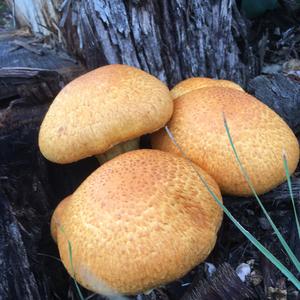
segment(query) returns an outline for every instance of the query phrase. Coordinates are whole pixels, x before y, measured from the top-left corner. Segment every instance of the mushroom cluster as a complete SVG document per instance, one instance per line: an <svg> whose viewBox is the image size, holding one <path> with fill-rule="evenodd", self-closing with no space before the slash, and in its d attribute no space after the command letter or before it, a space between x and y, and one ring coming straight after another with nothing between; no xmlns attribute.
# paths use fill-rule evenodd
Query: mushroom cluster
<svg viewBox="0 0 300 300"><path fill-rule="evenodd" d="M171 119L174 104L170 91L160 80L138 69L123 65L109 65L90 72L69 83L57 96L50 107L42 123L39 135L39 144L42 154L48 159L57 163L70 163L96 154L102 165L81 184L74 193L59 203L51 218L51 234L58 247L61 259L68 272L83 286L95 292L107 295L118 293L129 295L140 293L182 277L207 257L214 247L218 230L221 224L223 212L199 178L199 174L205 180L213 193L222 199L219 188L214 179L199 167L174 154L157 150L134 150L139 144L135 139L142 135L152 133L163 127ZM70 244L72 248L72 258L70 252Z"/></svg>
<svg viewBox="0 0 300 300"><path fill-rule="evenodd" d="M222 201L221 193L248 197L251 192L235 158L224 125L224 114L239 156L258 194L267 192L285 180L285 173L282 162L282 151L286 152L290 174L294 172L299 160L299 144L291 129L275 112L247 93L238 85L230 81L205 78L192 78L182 81L170 91L160 80L138 69L123 65L111 65L97 69L78 78L65 87L53 102L42 124L39 136L40 149L46 158L58 163L69 163L95 154L103 164L86 179L73 194L63 200L54 211L51 221L51 235L57 243L62 261L67 270L81 285L95 292L107 295L118 293L133 295L170 282L183 276L207 257L214 246L223 215L222 210L212 197L212 192ZM152 149L133 150L139 146L136 138L151 132ZM191 161L181 157L179 150L163 128L166 124L180 147ZM206 181L208 188L199 180L199 176ZM70 255L69 244L72 244L72 259Z"/></svg>

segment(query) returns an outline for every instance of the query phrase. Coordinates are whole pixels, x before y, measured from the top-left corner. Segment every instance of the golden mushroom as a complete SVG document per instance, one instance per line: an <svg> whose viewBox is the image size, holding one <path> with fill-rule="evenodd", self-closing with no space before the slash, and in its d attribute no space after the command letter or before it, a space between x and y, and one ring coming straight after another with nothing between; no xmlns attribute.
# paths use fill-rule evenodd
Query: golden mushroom
<svg viewBox="0 0 300 300"><path fill-rule="evenodd" d="M222 211L198 177L194 169L184 158L165 152L150 149L132 151L120 155L105 163L87 178L73 194L60 219L64 231L57 231L58 246L62 261L68 271L81 285L95 292L103 294L118 293L131 295L139 293L180 278L205 259L213 249L222 219ZM213 179L198 167L195 166L217 196L221 199L219 188ZM72 270L68 242L72 245L72 261L74 274Z"/></svg>
<svg viewBox="0 0 300 300"><path fill-rule="evenodd" d="M171 116L173 111L173 102L168 88L157 78L139 69L125 65L108 65L92 71L70 82L57 96L50 107L42 123L39 134L39 146L42 153L48 160L58 163L71 163L90 156L106 153L108 157L100 157L100 162L110 158L108 152L114 156L124 151L138 148L138 139L141 135L153 132L164 126Z"/></svg>
<svg viewBox="0 0 300 300"><path fill-rule="evenodd" d="M54 241L57 243L57 230L63 230L63 228L59 228L61 225L61 217L65 207L69 202L71 198L71 196L68 196L61 201L55 209L53 214L52 215L50 225L50 229L51 235Z"/></svg>
<svg viewBox="0 0 300 300"><path fill-rule="evenodd" d="M244 91L239 85L231 81L227 80L219 80L210 78L202 77L193 77L184 80L180 82L175 86L173 88L171 91L172 98L175 99L191 91L207 87L226 87L236 89L242 91Z"/></svg>
<svg viewBox="0 0 300 300"><path fill-rule="evenodd" d="M282 156L283 150L286 152L290 174L294 172L299 160L299 145L296 137L286 123L273 111L257 99L246 93L234 89L221 87L211 87L192 91L174 100L174 113L167 126L173 134L176 141L191 160L198 165L215 179L223 193L232 195L245 196L251 195L251 191L237 164L224 127L223 112L227 119L231 135L241 161L248 173L257 193L261 194L269 191L285 181L285 173ZM153 148L176 153L180 153L164 130L161 130L151 136Z"/></svg>

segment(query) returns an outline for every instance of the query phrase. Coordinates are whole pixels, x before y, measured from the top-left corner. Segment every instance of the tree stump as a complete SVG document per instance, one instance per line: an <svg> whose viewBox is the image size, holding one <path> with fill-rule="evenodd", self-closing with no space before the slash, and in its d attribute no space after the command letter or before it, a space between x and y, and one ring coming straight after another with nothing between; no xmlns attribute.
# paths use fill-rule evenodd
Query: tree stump
<svg viewBox="0 0 300 300"><path fill-rule="evenodd" d="M148 0L112 0L66 0L60 5L55 0L6 0L14 9L21 24L26 25L36 34L47 36L54 42L63 44L66 49L85 64L89 70L104 64L122 63L138 67L156 76L171 86L183 79L194 76L204 76L232 80L244 86L258 72L257 61L248 42L248 25L246 20L240 13L234 0L213 1L207 0L164 0L160 1Z"/></svg>

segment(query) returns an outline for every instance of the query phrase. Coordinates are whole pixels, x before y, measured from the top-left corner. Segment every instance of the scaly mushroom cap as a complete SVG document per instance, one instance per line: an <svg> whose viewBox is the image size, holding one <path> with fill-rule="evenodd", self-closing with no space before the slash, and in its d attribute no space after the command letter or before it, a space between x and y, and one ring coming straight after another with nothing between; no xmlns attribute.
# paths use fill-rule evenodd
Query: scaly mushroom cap
<svg viewBox="0 0 300 300"><path fill-rule="evenodd" d="M153 132L164 126L171 116L173 111L173 103L168 89L160 80L145 72L136 68L124 65L109 65L92 71L70 82L57 96L47 112L40 129L39 138L39 146L42 153L48 160L59 163L70 163L93 155L100 154L118 144L138 137L144 134Z"/></svg>
<svg viewBox="0 0 300 300"><path fill-rule="evenodd" d="M60 225L61 227L61 217L65 207L69 202L71 198L71 196L68 196L61 201L55 209L52 215L50 225L50 229L51 235L54 241L57 243L57 230L63 230L63 228L59 228Z"/></svg>
<svg viewBox="0 0 300 300"><path fill-rule="evenodd" d="M67 240L72 244L72 258L76 279L81 285L97 293L108 294L115 292L126 294L136 294L179 278L205 259L214 247L218 230L222 220L222 211L201 182L193 168L184 158L165 152L150 149L130 151L107 162L90 175L72 195L72 199L65 208L61 221L65 233L58 231L58 245L61 258L69 274L73 277ZM217 196L221 199L220 191L214 180L199 168L195 166Z"/></svg>
<svg viewBox="0 0 300 300"><path fill-rule="evenodd" d="M191 91L207 87L226 87L236 89L242 91L244 91L239 85L231 81L225 80L220 80L203 77L192 77L194 78L189 78L180 82L175 86L173 88L171 91L172 98L175 99Z"/></svg>
<svg viewBox="0 0 300 300"><path fill-rule="evenodd" d="M232 195L245 196L252 195L235 159L224 125L223 111L227 120L230 132L238 154L252 181L257 193L262 194L274 188L285 181L285 174L282 155L284 149L287 155L290 174L294 172L299 160L299 144L294 134L285 122L273 111L261 102L247 93L224 87L212 87L193 91L175 100L174 114L167 126L173 134L177 142L190 159L211 175L215 179L223 193ZM163 129L151 136L153 148L175 153L180 153Z"/></svg>

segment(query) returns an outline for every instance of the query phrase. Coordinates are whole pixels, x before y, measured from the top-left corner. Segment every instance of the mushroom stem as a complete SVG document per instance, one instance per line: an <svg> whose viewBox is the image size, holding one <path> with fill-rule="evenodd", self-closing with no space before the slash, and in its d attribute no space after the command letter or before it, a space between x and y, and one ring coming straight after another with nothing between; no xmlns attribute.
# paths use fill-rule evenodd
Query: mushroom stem
<svg viewBox="0 0 300 300"><path fill-rule="evenodd" d="M140 138L136 138L125 142L120 143L114 146L104 153L97 155L96 156L96 157L100 164L102 164L106 162L123 153L125 153L134 150L139 149Z"/></svg>

